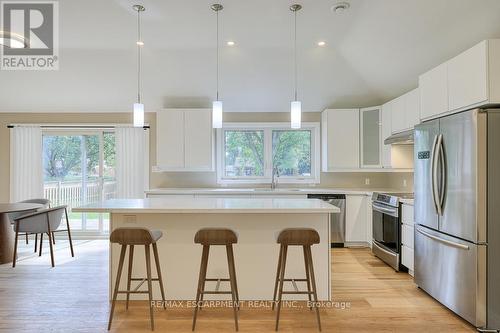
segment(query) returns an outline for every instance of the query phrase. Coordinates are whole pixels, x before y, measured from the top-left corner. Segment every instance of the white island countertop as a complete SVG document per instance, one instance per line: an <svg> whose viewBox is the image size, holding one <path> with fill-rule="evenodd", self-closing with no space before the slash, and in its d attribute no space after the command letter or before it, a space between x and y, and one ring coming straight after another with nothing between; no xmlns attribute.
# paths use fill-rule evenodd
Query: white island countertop
<svg viewBox="0 0 500 333"><path fill-rule="evenodd" d="M319 194L335 194L358 195L371 195L375 192L386 193L395 193L406 192L403 190L393 189L371 188L324 188L308 187L302 188L286 187L282 187L274 189L264 187L248 188L236 188L221 187L217 188L157 188L144 191L148 195L222 195L296 195Z"/></svg>
<svg viewBox="0 0 500 333"><path fill-rule="evenodd" d="M75 212L122 213L120 214L139 213L209 213L290 213L340 213L339 208L318 199L262 198L148 198L146 199L112 199L71 209Z"/></svg>

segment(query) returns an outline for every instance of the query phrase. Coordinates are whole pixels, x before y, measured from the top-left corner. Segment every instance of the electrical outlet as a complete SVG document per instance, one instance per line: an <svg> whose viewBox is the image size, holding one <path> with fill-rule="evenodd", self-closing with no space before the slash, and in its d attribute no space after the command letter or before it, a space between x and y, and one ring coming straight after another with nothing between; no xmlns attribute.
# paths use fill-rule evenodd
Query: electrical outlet
<svg viewBox="0 0 500 333"><path fill-rule="evenodd" d="M403 181L403 187L407 187L407 181L405 178Z"/></svg>
<svg viewBox="0 0 500 333"><path fill-rule="evenodd" d="M137 222L137 216L135 215L124 215L124 223L127 224L136 224Z"/></svg>
<svg viewBox="0 0 500 333"><path fill-rule="evenodd" d="M370 179L369 178L365 178L365 185L370 185Z"/></svg>

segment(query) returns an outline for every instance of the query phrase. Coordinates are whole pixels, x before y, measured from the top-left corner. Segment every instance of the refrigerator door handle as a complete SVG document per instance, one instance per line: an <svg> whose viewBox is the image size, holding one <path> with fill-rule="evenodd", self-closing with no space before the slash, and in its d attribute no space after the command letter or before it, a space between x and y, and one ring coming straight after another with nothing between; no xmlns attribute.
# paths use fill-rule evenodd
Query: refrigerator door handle
<svg viewBox="0 0 500 333"><path fill-rule="evenodd" d="M417 226L416 231L425 236L432 239L447 245L455 247L461 249L465 250L469 250L469 246L461 244L451 241L435 236L429 233L422 230L418 227Z"/></svg>
<svg viewBox="0 0 500 333"><path fill-rule="evenodd" d="M432 196L436 213L439 214L438 202L437 199L439 195L438 189L437 186L437 171L436 154L436 150L438 137L437 134L434 138L432 147L431 158L431 184Z"/></svg>
<svg viewBox="0 0 500 333"><path fill-rule="evenodd" d="M442 134L437 135L437 140L435 148L435 156L433 162L434 162L433 167L433 196L435 203L436 207L436 211L439 216L442 216L441 195L443 189L441 188L443 176L440 177L440 183L438 183L438 172L441 171L442 173L442 167L439 171L439 162L441 161L442 151L441 146L442 148L442 138L443 138Z"/></svg>
<svg viewBox="0 0 500 333"><path fill-rule="evenodd" d="M445 155L444 148L443 136L444 135L440 134L438 140L438 153L439 159L441 166L441 174L439 192L439 205L438 205L441 217L443 215L444 205L445 191L447 176L447 172Z"/></svg>

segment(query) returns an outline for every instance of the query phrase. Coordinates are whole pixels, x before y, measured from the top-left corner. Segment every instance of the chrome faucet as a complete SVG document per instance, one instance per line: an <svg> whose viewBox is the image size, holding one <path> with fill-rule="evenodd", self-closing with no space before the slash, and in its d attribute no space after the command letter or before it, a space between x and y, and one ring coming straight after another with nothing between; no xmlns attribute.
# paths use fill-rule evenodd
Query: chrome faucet
<svg viewBox="0 0 500 333"><path fill-rule="evenodd" d="M279 177L279 171L278 167L274 167L273 170L272 175L271 188L272 190L276 189L277 185L277 181Z"/></svg>

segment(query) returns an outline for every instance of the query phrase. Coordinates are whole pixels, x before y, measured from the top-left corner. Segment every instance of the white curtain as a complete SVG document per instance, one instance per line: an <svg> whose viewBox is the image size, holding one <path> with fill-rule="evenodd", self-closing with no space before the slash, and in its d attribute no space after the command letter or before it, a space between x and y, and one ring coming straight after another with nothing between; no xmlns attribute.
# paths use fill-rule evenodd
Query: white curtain
<svg viewBox="0 0 500 333"><path fill-rule="evenodd" d="M136 198L145 198L144 192L149 186L149 131L142 128L126 127L116 127L115 131L116 145L116 162L117 198L127 199Z"/></svg>
<svg viewBox="0 0 500 333"><path fill-rule="evenodd" d="M16 126L11 129L10 146L10 202L17 202L23 200L38 198L43 198L43 169L42 146L42 131L40 126Z"/></svg>

